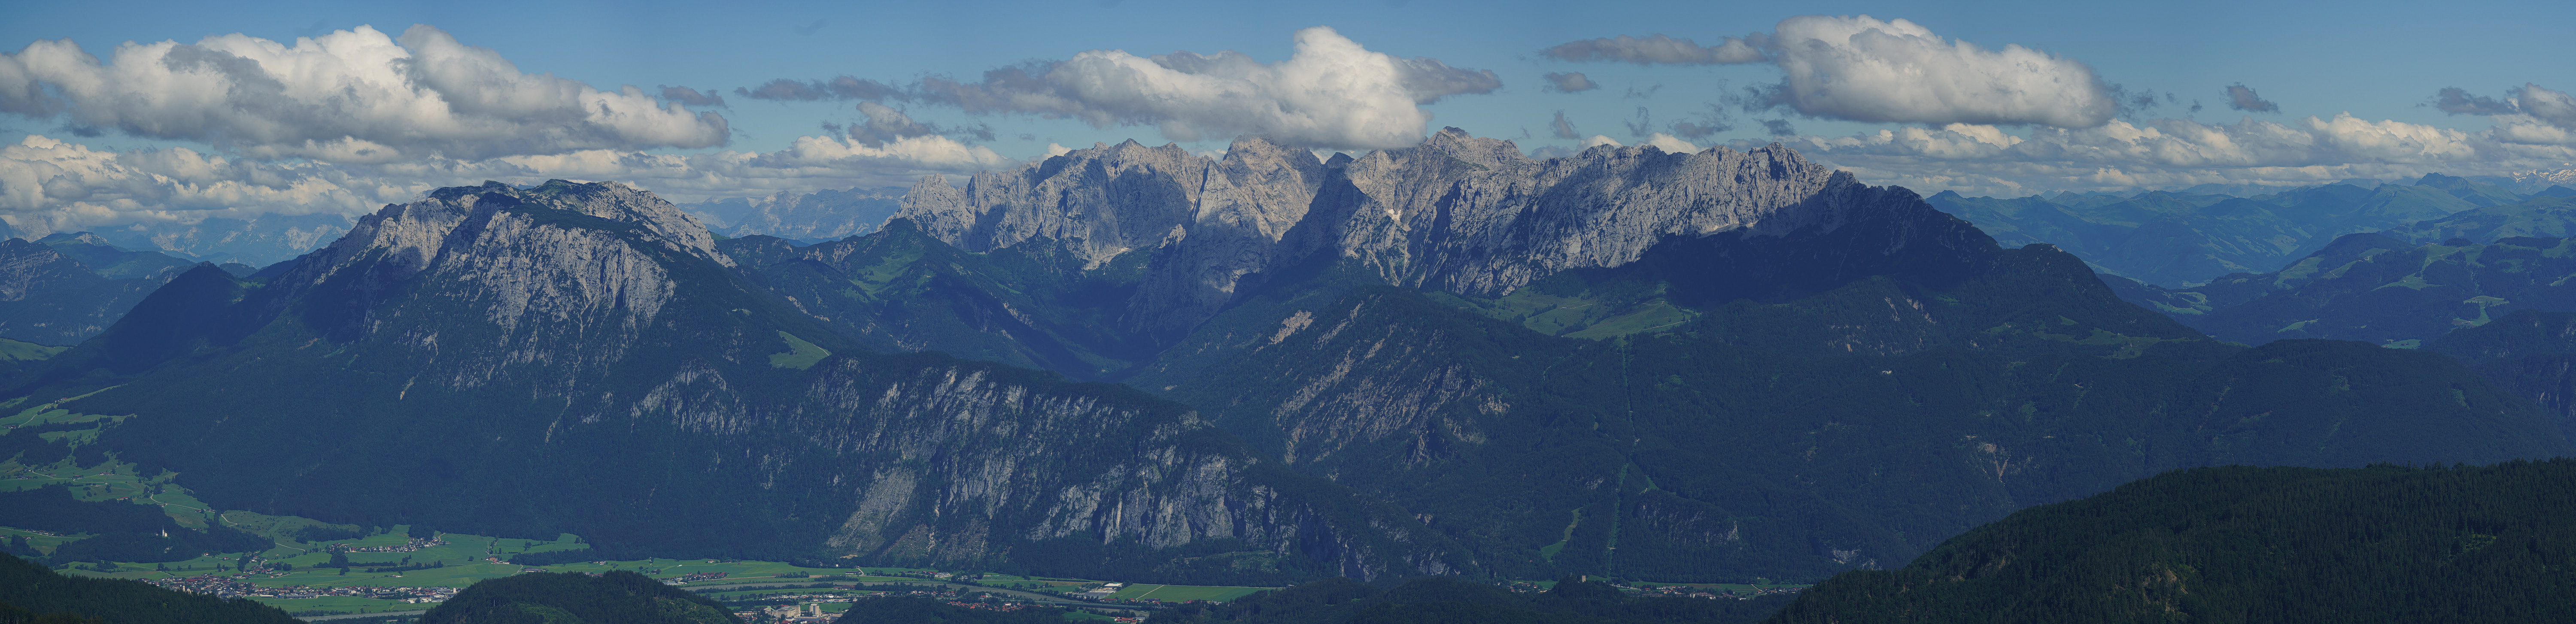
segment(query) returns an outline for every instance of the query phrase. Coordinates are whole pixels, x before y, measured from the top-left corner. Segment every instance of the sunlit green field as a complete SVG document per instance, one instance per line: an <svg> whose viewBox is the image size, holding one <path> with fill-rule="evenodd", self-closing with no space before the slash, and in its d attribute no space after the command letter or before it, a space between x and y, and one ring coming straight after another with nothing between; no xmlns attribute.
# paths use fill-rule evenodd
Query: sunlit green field
<svg viewBox="0 0 2576 624"><path fill-rule="evenodd" d="M378 613L396 611L421 611L435 606L435 603L407 603L395 600L385 600L348 597L327 597L303 599L277 599L263 598L255 599L262 603L279 607L290 613L298 613L312 611L330 611L344 613Z"/></svg>
<svg viewBox="0 0 2576 624"><path fill-rule="evenodd" d="M1193 600L1207 600L1222 601L1231 600L1268 588L1241 587L1130 584L1121 589L1110 598L1135 600L1148 599L1170 602Z"/></svg>

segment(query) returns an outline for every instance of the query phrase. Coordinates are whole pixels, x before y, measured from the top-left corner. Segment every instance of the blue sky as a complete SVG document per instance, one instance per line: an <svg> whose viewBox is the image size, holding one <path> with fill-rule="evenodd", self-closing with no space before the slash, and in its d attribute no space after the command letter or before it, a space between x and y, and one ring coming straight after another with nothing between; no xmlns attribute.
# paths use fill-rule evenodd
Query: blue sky
<svg viewBox="0 0 2576 624"><path fill-rule="evenodd" d="M283 43L367 24L391 37L424 23L468 46L489 48L527 74L550 74L605 90L678 84L724 94L727 106L704 107L729 125L723 145L635 140L618 147L653 154L769 153L865 118L853 101L773 102L740 97L732 91L779 78L814 80L844 75L902 85L929 75L972 80L987 69L1107 48L1146 55L1233 50L1265 63L1290 58L1297 29L1325 25L1371 52L1493 72L1500 87L1445 96L1419 107L1438 125L1521 141L1523 148L1580 148L1584 139L1555 139L1550 124L1559 110L1581 135L1634 144L1719 105L1734 129L1689 139L1692 148L1773 141L1765 121L1781 121L1809 140L1790 144L1877 182L1997 192L2236 181L2284 184L2337 176L2399 177L2430 168L2489 173L2567 166L2569 146L2546 139L2509 139L2510 156L2393 156L2347 151L2291 157L2202 156L2192 160L2040 162L2052 157L2012 153L2002 137L1964 152L1857 145L1847 138L1889 130L1937 131L1946 124L1851 121L1785 107L1749 113L1722 98L1783 80L1773 64L1639 65L1550 59L1540 51L1571 41L1661 33L1714 46L1726 37L1773 31L1786 17L1813 15L1906 19L1944 40L1998 49L2015 44L2083 64L2099 81L2157 97L2160 105L2119 116L2140 128L2168 118L2217 127L2251 119L2325 134L2301 121L2350 113L2355 119L2490 135L2495 120L2523 120L2546 135L2549 117L2456 115L2425 105L2444 87L2491 99L2530 83L2544 96L2576 88L2576 2L2506 2L2445 4L2200 2L2111 4L2051 2L1642 3L1406 2L1189 3L1128 0L1118 2L786 3L265 3L11 2L0 25L0 50L66 37L104 58L121 42L193 41L230 32ZM949 130L984 123L993 138L959 140L1011 160L1044 157L1050 142L1072 147L1133 138L1156 145L1169 139L1153 125L1095 125L1022 113L975 114L937 103L886 101L912 119ZM0 128L110 151L184 147L199 153L290 166L339 164L317 152L261 151L178 136L139 136L109 128L85 137L74 134L76 111L0 116ZM2225 107L2231 83L2254 88L2279 111L2249 114ZM1600 88L1572 94L1542 90L1546 72L1582 72ZM2024 138L2059 128L2002 122L1993 131ZM59 210L66 204L0 202L0 211ZM1198 151L1221 150L1231 133L1182 144ZM795 187L773 181L744 184L741 195ZM716 197L726 188L673 188L667 193ZM2488 149L2470 136L2452 154ZM2068 135L2068 146L2108 139ZM834 183L889 179L853 174ZM2075 176L2108 167L2123 175ZM1651 123L1633 133L1641 107ZM2251 138L2265 128L2229 130Z"/></svg>

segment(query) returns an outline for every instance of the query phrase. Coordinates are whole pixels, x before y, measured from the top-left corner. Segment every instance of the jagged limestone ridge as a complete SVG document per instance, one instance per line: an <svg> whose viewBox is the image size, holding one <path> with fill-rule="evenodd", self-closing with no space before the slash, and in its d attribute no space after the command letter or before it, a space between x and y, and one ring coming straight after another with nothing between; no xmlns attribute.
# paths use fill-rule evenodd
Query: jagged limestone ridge
<svg viewBox="0 0 2576 624"><path fill-rule="evenodd" d="M144 454L173 453L171 463L221 481L196 485L210 496L268 501L286 512L379 504L415 514L416 497L469 483L506 482L513 474L581 474L610 486L493 510L453 504L426 511L432 522L494 522L483 515L562 517L613 509L601 538L640 540L693 508L767 509L786 518L717 518L725 523L831 518L830 523L772 527L791 547L880 561L972 563L1007 559L1016 544L1067 537L1164 549L1222 537L1277 558L1306 558L1330 571L1368 578L1457 572L1467 566L1438 535L1411 535L1399 518L1308 477L1269 468L1180 407L1120 387L1073 385L1037 373L931 355L879 356L865 353L729 273L702 226L652 195L616 183L555 183L524 190L497 184L443 189L366 217L348 236L235 303L264 312L266 327L227 352L169 366L102 399L156 418L113 442ZM344 427L354 419L399 419L407 427L361 427L344 443L370 448L433 448L452 443L441 430L474 431L465 459L419 470L362 470L372 454L274 447L281 431ZM257 403L228 406L263 413L256 427L216 427L222 415L188 408L208 384ZM772 367L766 355L787 349L782 332L843 352L804 370ZM280 383L367 389L364 402L300 401ZM347 473L379 475L359 493L303 487L344 461ZM324 462L290 468L248 458L289 452ZM608 479L626 464L686 479ZM180 282L230 279L203 268ZM674 448L668 456L630 456L643 448Z"/></svg>
<svg viewBox="0 0 2576 624"><path fill-rule="evenodd" d="M1413 148L1384 150L1327 164L1308 152L1253 137L1238 139L1221 160L1195 156L1173 144L1151 149L1132 141L1071 152L1013 170L980 172L961 190L933 175L910 190L896 218L912 220L937 239L973 252L1052 240L1096 267L1123 253L1153 249L1158 255L1128 307L1130 327L1159 332L1182 331L1208 318L1229 301L1246 277L1324 252L1355 260L1394 284L1491 297L1567 269L1624 265L1664 239L1732 231L1775 236L1806 227L1835 228L1856 206L1833 188L1860 189L1860 184L1776 145L1743 153L1720 147L1693 154L1667 154L1654 147L1597 147L1576 156L1542 161L1528 158L1510 141L1476 138L1451 127Z"/></svg>

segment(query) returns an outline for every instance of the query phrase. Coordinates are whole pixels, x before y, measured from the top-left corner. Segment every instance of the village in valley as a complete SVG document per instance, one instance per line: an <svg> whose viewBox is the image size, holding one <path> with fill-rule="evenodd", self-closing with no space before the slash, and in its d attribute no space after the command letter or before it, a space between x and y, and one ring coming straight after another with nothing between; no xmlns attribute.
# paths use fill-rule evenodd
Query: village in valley
<svg viewBox="0 0 2576 624"><path fill-rule="evenodd" d="M112 462L83 468L67 458L52 465L28 466L0 461L0 494L60 485L77 502L152 505L182 528L223 527L267 539L271 547L257 552L204 553L180 561L136 562L101 560L51 561L61 547L97 534L0 525L0 537L22 556L44 557L59 574L132 579L174 590L267 603L303 618L385 616L395 623L433 608L475 581L544 572L602 575L612 571L636 572L722 603L750 623L830 623L857 601L892 596L927 598L966 609L1012 611L1041 607L1064 608L1067 619L1141 622L1154 611L1181 605L1232 601L1273 587L1173 585L906 567L833 567L832 563L701 559L581 560L591 546L572 533L532 538L472 535L410 525L374 527L332 524L305 518L212 509L169 480L176 475L138 476L134 465ZM1739 600L1800 590L1801 585L1613 582L1628 594ZM1510 581L1503 586L1519 593L1546 591L1555 581ZM55 411L29 420L100 419Z"/></svg>

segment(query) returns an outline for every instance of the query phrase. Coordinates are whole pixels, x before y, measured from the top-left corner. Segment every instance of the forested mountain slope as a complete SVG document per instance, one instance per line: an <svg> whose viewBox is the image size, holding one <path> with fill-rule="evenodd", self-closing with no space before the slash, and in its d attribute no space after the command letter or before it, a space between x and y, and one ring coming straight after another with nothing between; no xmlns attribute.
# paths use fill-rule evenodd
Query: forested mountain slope
<svg viewBox="0 0 2576 624"><path fill-rule="evenodd" d="M2502 389L2530 400L2553 414L2562 430L2576 438L2576 313L2522 309L2480 326L2456 331L2424 344L2424 350L2453 356Z"/></svg>
<svg viewBox="0 0 2576 624"><path fill-rule="evenodd" d="M741 621L719 602L678 588L669 587L650 577L623 570L608 572L596 577L575 573L534 573L479 581L419 617L420 624L468 624L526 622L549 624L731 624Z"/></svg>
<svg viewBox="0 0 2576 624"><path fill-rule="evenodd" d="M2016 198L1966 197L1947 191L1926 199L1936 207L1969 220L2007 246L2048 242L2070 251L2106 273L2169 288L2180 288L2236 273L2254 274L2273 271L2316 251L2343 234L2406 229L2417 242L2439 242L2462 233L2428 238L2413 233L2442 230L2424 225L2480 213L2525 215L2534 205L2564 203L2542 195L2522 196L2504 187L2441 174L2429 174L2411 183L2381 184L2371 188L2342 184L2281 190L2245 196L2153 191L2126 197L2065 194ZM2451 226L2453 232L2477 229L2476 223ZM2522 207L2525 200L2549 200ZM2472 222L2502 221L2489 216Z"/></svg>
<svg viewBox="0 0 2576 624"><path fill-rule="evenodd" d="M152 586L138 581L65 576L9 554L0 554L0 622L61 622L68 624L103 622L118 624L193 624L211 622L250 624L289 624L300 622L283 610L246 599L223 599ZM71 619L37 619L43 616L63 617L66 613Z"/></svg>
<svg viewBox="0 0 2576 624"><path fill-rule="evenodd" d="M705 230L666 202L622 185L555 182L525 190L499 184L445 189L365 218L345 238L260 283L201 266L157 291L107 333L51 360L55 367L13 393L51 397L97 393L61 405L83 413L136 414L99 433L95 447L155 472L172 469L204 499L227 507L377 525L418 523L515 535L578 531L604 550L1050 570L1054 574L1262 582L1322 575L1378 576L1457 573L1475 568L1441 536L1407 528L1401 514L1260 458L1178 405L1112 385L1065 383L1059 376L931 354L877 355L738 276Z"/></svg>
<svg viewBox="0 0 2576 624"><path fill-rule="evenodd" d="M1528 159L1514 145L1449 129L1413 148L1330 158L1246 137L1221 160L1131 143L1077 151L957 186L925 179L881 232L802 248L772 236L718 240L670 204L618 184L457 187L378 212L333 246L245 279L202 266L155 293L108 333L55 357L14 391L92 414L129 414L84 449L174 470L206 500L256 511L377 525L418 523L503 534L580 533L607 550L953 565L1125 579L1268 584L1321 576L1609 574L1666 581L1793 580L1893 565L1978 524L2173 468L2229 463L2329 466L2546 457L2571 450L2550 413L2499 391L2447 357L2329 340L2231 346L2119 299L2077 258L2047 244L2009 248L1901 188L1866 186L1780 147L1683 153L1602 146L1568 158ZM1045 373L933 354L934 350L1051 369Z"/></svg>
<svg viewBox="0 0 2576 624"><path fill-rule="evenodd" d="M1890 623L2365 622L2560 622L2576 607L2576 569L2566 565L2576 546L2576 461L2563 459L2476 467L2375 467L2337 470L2232 466L2173 472L2084 499L2033 508L1952 538L1900 570L1848 572L1807 590L1769 623Z"/></svg>
<svg viewBox="0 0 2576 624"><path fill-rule="evenodd" d="M2123 298L2160 311L2221 339L2253 344L2294 337L2352 340L2406 347L2416 346L2462 327L2476 327L2518 309L2576 311L2576 288L2567 278L2576 275L2576 245L2563 238L2509 237L2482 244L2455 238L2443 243L2416 244L2379 234L2351 234L2279 271L2261 274L2232 274L2200 286L2173 290L2133 282L2120 285Z"/></svg>
<svg viewBox="0 0 2576 624"><path fill-rule="evenodd" d="M1531 161L1508 143L1446 130L1418 147L1324 161L1248 139L1217 161L1131 144L1076 151L1015 172L988 172L961 189L925 180L885 233L808 248L750 241L728 249L820 317L916 349L950 348L1125 382L1197 406L1217 424L1295 468L1387 499L1508 577L1590 573L1670 580L1809 578L1900 561L1950 535L2025 506L2077 497L2171 468L2222 463L2358 465L2374 461L2484 461L2563 454L2569 447L2547 414L2501 393L2446 358L2337 342L2292 342L2251 350L2224 344L2119 299L2076 258L2046 245L2011 250L1901 189L1867 187L1780 149L1669 154L1650 148L1596 148L1574 157ZM1144 309L1213 311L1154 315Z"/></svg>
<svg viewBox="0 0 2576 624"><path fill-rule="evenodd" d="M164 263L136 261L126 252L74 236L64 236L47 245L14 238L0 241L0 338L50 345L73 345L104 330L177 271L164 271L168 263L184 269L189 263L157 254L148 254ZM99 270L132 269L110 277ZM97 267L91 266L102 259L109 262Z"/></svg>

